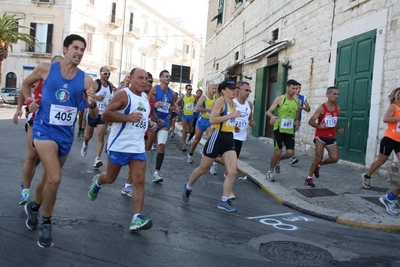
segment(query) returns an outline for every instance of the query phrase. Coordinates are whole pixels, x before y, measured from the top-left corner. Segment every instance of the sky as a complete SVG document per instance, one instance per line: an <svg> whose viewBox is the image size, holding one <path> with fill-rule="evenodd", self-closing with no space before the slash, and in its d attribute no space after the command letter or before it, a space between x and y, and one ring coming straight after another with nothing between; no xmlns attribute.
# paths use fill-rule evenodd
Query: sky
<svg viewBox="0 0 400 267"><path fill-rule="evenodd" d="M174 18L178 17L182 19L184 28L198 37L202 35L204 39L205 37L207 20L208 8L208 0L171 0L167 1L157 0L145 0L144 2L151 7L168 18Z"/></svg>

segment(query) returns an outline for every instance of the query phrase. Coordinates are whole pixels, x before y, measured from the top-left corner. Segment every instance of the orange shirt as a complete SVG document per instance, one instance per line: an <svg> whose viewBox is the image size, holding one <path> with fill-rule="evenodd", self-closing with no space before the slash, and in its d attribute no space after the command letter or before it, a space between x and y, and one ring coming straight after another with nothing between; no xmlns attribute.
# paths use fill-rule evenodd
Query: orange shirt
<svg viewBox="0 0 400 267"><path fill-rule="evenodd" d="M384 136L396 141L396 142L400 142L400 121L396 121L398 122L392 122L388 123L388 127L384 135ZM395 111L392 117L400 117L400 107L395 104L390 104L393 105L395 107Z"/></svg>

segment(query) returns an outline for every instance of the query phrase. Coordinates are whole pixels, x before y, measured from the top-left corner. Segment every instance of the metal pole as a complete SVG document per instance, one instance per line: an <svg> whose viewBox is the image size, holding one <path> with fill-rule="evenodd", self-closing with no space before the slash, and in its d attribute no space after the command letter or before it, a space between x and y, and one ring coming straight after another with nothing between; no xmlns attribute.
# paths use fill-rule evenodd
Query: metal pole
<svg viewBox="0 0 400 267"><path fill-rule="evenodd" d="M181 64L180 66L180 83L179 96L181 96L182 92L182 70L183 66Z"/></svg>
<svg viewBox="0 0 400 267"><path fill-rule="evenodd" d="M122 35L121 44L120 59L119 74L118 87L119 89L119 84L121 81L122 70L122 66L123 58L122 60L123 54L124 41L125 31L125 18L126 10L127 0L124 0L124 9L122 21L123 25L122 26Z"/></svg>

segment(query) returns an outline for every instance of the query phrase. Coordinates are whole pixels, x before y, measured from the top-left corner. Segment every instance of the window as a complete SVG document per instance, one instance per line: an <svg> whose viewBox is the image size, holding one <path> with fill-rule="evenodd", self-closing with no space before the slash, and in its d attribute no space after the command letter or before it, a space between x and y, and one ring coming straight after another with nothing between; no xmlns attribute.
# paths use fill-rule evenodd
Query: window
<svg viewBox="0 0 400 267"><path fill-rule="evenodd" d="M155 73L157 69L157 58L153 58L152 62L153 60L152 64L153 66L152 67L152 71Z"/></svg>
<svg viewBox="0 0 400 267"><path fill-rule="evenodd" d="M92 47L93 41L93 32L87 32L86 35L86 41L87 45L86 48L86 52L90 52L89 53L93 52L92 49L93 45Z"/></svg>
<svg viewBox="0 0 400 267"><path fill-rule="evenodd" d="M141 58L141 68L145 69L146 67L146 54L142 53Z"/></svg>
<svg viewBox="0 0 400 267"><path fill-rule="evenodd" d="M144 29L143 33L146 34L148 33L148 21L144 21Z"/></svg>
<svg viewBox="0 0 400 267"><path fill-rule="evenodd" d="M111 18L110 22L113 23L117 22L116 21L116 4L114 1L112 4L111 14Z"/></svg>
<svg viewBox="0 0 400 267"><path fill-rule="evenodd" d="M213 21L217 19L217 25L220 24L222 24L223 18L224 4L224 0L219 0L218 9L217 15L210 21Z"/></svg>
<svg viewBox="0 0 400 267"><path fill-rule="evenodd" d="M183 48L184 53L189 54L189 45L185 44L184 43Z"/></svg>
<svg viewBox="0 0 400 267"><path fill-rule="evenodd" d="M237 6L245 2L244 0L235 0L236 6Z"/></svg>
<svg viewBox="0 0 400 267"><path fill-rule="evenodd" d="M53 24L37 23L30 23L30 35L37 39L35 47L29 47L28 51L31 52L48 53L52 53L52 42L53 28Z"/></svg>
<svg viewBox="0 0 400 267"><path fill-rule="evenodd" d="M219 70L219 63L216 63L216 70Z"/></svg>
<svg viewBox="0 0 400 267"><path fill-rule="evenodd" d="M274 41L278 40L279 34L279 29L274 29L276 30L272 31L272 41Z"/></svg>
<svg viewBox="0 0 400 267"><path fill-rule="evenodd" d="M193 53L192 58L195 59L196 57L196 50L197 49L193 48L193 52L192 55Z"/></svg>
<svg viewBox="0 0 400 267"><path fill-rule="evenodd" d="M134 17L134 13L132 12L130 12L129 23L129 31L131 32L133 31Z"/></svg>
<svg viewBox="0 0 400 267"><path fill-rule="evenodd" d="M108 65L115 65L114 62L114 43L113 41L109 41L109 45L108 58Z"/></svg>
<svg viewBox="0 0 400 267"><path fill-rule="evenodd" d="M236 53L235 51L234 59L235 61L239 60L239 51L237 51Z"/></svg>
<svg viewBox="0 0 400 267"><path fill-rule="evenodd" d="M125 70L131 71L132 67L132 59L133 51L132 47L127 47L126 50L126 55Z"/></svg>

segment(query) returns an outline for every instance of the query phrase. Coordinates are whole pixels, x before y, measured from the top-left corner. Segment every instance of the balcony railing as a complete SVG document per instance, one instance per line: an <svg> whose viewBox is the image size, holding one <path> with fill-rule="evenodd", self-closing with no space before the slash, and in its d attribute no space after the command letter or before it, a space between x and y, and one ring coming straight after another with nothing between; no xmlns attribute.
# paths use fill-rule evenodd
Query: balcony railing
<svg viewBox="0 0 400 267"><path fill-rule="evenodd" d="M28 52L38 53L43 54L47 54L47 53L51 54L52 53L52 49L53 45L52 43L46 43L36 42L36 43L35 47L30 47L28 48Z"/></svg>
<svg viewBox="0 0 400 267"><path fill-rule="evenodd" d="M55 4L55 0L31 0L32 3L38 4L42 3L47 4L53 4L53 5Z"/></svg>
<svg viewBox="0 0 400 267"><path fill-rule="evenodd" d="M109 20L109 24L114 27L119 27L121 26L122 20L114 15L110 15Z"/></svg>

